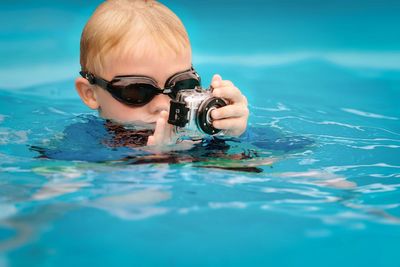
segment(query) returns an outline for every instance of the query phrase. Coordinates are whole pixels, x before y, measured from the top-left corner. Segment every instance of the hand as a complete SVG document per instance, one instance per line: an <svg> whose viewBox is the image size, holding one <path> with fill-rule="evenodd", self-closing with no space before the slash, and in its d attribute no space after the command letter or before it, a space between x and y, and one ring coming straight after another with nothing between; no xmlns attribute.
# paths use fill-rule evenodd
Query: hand
<svg viewBox="0 0 400 267"><path fill-rule="evenodd" d="M160 116L157 120L154 134L148 138L147 145L150 146L157 146L157 147L161 146L170 145L172 142L172 125L171 125L167 123L168 117L168 112L163 110L160 114Z"/></svg>
<svg viewBox="0 0 400 267"><path fill-rule="evenodd" d="M148 138L147 144L146 151L154 153L160 153L174 151L181 151L190 150L198 141L184 140L176 144L176 136L173 132L173 126L167 123L168 117L168 112L163 110L160 114L160 118L157 120L154 134Z"/></svg>
<svg viewBox="0 0 400 267"><path fill-rule="evenodd" d="M213 120L213 125L215 128L225 130L226 134L232 136L239 136L246 130L247 126L247 122L249 114L247 99L240 91L231 81L227 80L222 80L220 75L216 74L213 77L211 84L213 88L213 96L222 98L228 101L228 105L214 110L210 113Z"/></svg>

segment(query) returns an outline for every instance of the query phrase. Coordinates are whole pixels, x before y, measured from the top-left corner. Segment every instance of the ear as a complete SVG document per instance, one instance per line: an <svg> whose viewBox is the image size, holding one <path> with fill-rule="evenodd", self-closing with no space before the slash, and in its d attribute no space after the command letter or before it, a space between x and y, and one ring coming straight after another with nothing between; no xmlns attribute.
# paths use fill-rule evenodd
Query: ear
<svg viewBox="0 0 400 267"><path fill-rule="evenodd" d="M79 95L82 100L89 108L94 109L98 109L99 107L99 103L97 102L97 98L95 92L94 93L95 87L89 83L86 79L80 77L76 79L75 84L76 89Z"/></svg>

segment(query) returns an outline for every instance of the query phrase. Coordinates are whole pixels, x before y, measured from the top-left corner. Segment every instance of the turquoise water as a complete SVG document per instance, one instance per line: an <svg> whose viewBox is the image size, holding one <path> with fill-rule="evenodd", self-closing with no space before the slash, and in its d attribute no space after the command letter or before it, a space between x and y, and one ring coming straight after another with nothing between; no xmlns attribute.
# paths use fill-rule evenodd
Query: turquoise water
<svg viewBox="0 0 400 267"><path fill-rule="evenodd" d="M87 138L95 131L94 140L104 137L102 123L80 102L72 85L78 70L78 45L80 32L96 1L60 1L56 3L42 0L25 5L2 0L0 9L0 267L21 266L296 266L399 266L398 247L400 236L400 51L399 4L395 2L336 1L328 3L314 1L284 2L255 1L250 5L241 1L189 3L174 0L169 4L182 18L191 36L195 65L206 83L215 71L234 81L248 97L250 105L249 137L240 143L230 142L225 154L234 155L250 151L257 155L247 159L212 157L199 162L157 163L133 164L138 156L133 149L111 148L97 143L96 151ZM31 146L39 146L62 156L48 160ZM258 172L219 169L244 166L257 168ZM175 155L178 159L197 151ZM66 159L75 150L75 157Z"/></svg>

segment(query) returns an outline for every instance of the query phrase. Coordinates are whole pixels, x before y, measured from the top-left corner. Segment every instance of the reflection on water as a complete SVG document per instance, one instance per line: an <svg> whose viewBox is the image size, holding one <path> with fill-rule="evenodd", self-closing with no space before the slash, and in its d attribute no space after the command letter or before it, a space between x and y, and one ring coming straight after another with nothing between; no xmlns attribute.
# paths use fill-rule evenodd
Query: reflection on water
<svg viewBox="0 0 400 267"><path fill-rule="evenodd" d="M157 215L161 215L168 212L168 208L164 207L158 207L155 205L171 198L171 193L167 191L161 191L154 189L146 189L141 191L133 192L123 195L111 196L100 198L88 204L89 206L101 209L106 211L113 215L126 220L130 220L145 219Z"/></svg>

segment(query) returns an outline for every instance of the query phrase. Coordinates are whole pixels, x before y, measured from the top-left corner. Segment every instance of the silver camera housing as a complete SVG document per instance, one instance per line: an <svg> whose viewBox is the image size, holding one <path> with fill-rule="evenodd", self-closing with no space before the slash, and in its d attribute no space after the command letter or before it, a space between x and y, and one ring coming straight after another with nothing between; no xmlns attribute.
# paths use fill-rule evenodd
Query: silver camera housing
<svg viewBox="0 0 400 267"><path fill-rule="evenodd" d="M168 122L174 126L174 132L180 137L187 137L191 139L201 139L208 135L222 135L224 131L214 128L212 125L211 111L213 110L227 105L227 102L223 99L212 96L211 91L198 87L195 89L188 89L180 90L177 94L175 100L171 100L171 105L169 118Z"/></svg>

